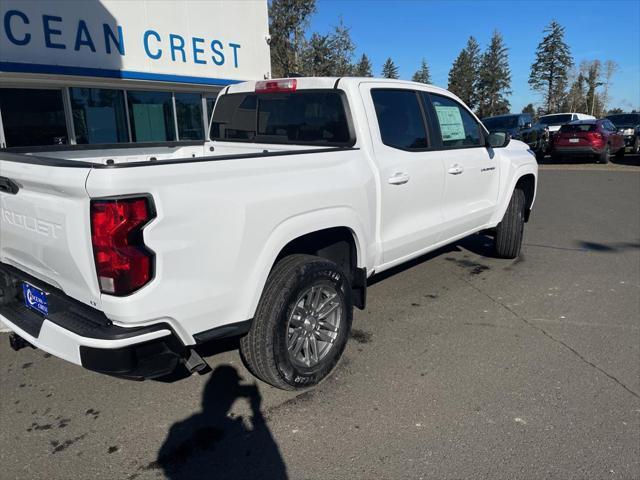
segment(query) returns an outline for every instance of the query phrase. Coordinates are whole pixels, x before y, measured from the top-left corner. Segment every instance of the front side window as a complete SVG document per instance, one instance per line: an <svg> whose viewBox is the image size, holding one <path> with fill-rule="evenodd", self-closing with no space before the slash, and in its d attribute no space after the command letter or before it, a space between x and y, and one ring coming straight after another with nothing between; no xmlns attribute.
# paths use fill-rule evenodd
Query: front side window
<svg viewBox="0 0 640 480"><path fill-rule="evenodd" d="M415 91L395 89L374 89L371 93L376 113L382 141L385 145L395 148L410 150L424 149L428 147L426 128L418 97Z"/></svg>
<svg viewBox="0 0 640 480"><path fill-rule="evenodd" d="M126 111L123 91L119 90L91 88L74 88L69 89L76 140L77 144L106 144L129 142L126 118Z"/></svg>
<svg viewBox="0 0 640 480"><path fill-rule="evenodd" d="M178 138L181 140L201 140L204 138L203 123L202 100L201 94L185 93L175 93L175 100L178 128Z"/></svg>
<svg viewBox="0 0 640 480"><path fill-rule="evenodd" d="M223 141L248 141L258 143L271 143L334 146L347 146L353 143L341 94L335 91L302 91L288 93L239 93L220 96L215 105L211 129L211 139Z"/></svg>
<svg viewBox="0 0 640 480"><path fill-rule="evenodd" d="M444 148L456 148L477 147L482 146L482 137L479 124L475 119L468 111L455 101L449 98L431 93L431 102L436 115L439 126L442 144Z"/></svg>
<svg viewBox="0 0 640 480"><path fill-rule="evenodd" d="M133 142L157 142L172 141L176 140L175 131L172 94L168 92L136 91L127 91L127 95L132 135Z"/></svg>
<svg viewBox="0 0 640 480"><path fill-rule="evenodd" d="M68 140L62 96L62 92L58 90L49 90L2 88L0 92L0 109L7 147L41 146L67 144Z"/></svg>

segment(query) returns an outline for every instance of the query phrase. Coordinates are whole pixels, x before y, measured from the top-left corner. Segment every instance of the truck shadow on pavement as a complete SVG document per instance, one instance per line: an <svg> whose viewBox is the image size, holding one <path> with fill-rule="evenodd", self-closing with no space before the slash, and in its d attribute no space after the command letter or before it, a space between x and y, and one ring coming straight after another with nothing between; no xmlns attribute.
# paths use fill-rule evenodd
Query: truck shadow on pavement
<svg viewBox="0 0 640 480"><path fill-rule="evenodd" d="M188 479L240 479L267 478L277 480L287 478L287 470L277 445L267 425L261 410L261 396L255 384L245 385L240 383L242 379L235 368L229 365L221 365L213 371L204 389L202 401L202 411L172 426L159 452L156 460L141 468L142 471L162 471L166 478L177 480ZM251 418L234 417L228 414L235 401L242 398L247 400L251 408ZM135 478L137 473L128 478Z"/></svg>

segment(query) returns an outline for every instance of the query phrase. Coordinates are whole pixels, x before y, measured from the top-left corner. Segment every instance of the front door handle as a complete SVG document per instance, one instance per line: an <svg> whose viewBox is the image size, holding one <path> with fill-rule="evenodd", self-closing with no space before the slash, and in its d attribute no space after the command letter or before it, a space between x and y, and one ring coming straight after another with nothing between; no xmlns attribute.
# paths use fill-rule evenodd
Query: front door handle
<svg viewBox="0 0 640 480"><path fill-rule="evenodd" d="M401 185L405 184L409 181L410 177L407 173L401 172L396 172L388 179L388 183L394 185Z"/></svg>
<svg viewBox="0 0 640 480"><path fill-rule="evenodd" d="M463 167L457 164L456 164L449 168L448 173L453 175L457 175L462 174L464 170Z"/></svg>

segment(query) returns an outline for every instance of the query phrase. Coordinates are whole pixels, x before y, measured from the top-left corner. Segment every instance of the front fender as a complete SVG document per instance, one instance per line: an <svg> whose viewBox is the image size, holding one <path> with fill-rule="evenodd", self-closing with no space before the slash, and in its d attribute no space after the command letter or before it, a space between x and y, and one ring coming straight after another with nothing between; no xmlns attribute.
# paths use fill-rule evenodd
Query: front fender
<svg viewBox="0 0 640 480"><path fill-rule="evenodd" d="M530 174L534 176L535 181L533 197L531 207L535 201L538 181L538 166L536 162L527 162L519 165L511 161L508 175L506 175L507 180L501 189L498 202L498 207L490 223L495 226L502 221L508 207L512 195L519 180L526 175ZM525 154L531 157L530 153Z"/></svg>

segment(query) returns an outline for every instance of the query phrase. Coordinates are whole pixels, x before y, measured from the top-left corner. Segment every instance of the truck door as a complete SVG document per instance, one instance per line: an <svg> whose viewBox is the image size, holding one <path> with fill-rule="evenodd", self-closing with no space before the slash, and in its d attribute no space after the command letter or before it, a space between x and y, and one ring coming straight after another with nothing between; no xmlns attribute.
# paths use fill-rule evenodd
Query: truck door
<svg viewBox="0 0 640 480"><path fill-rule="evenodd" d="M380 234L383 253L381 266L389 267L434 245L440 238L442 219L441 205L444 179L443 166L436 152L432 151L427 131L424 105L419 92L409 89L389 88L388 84L371 82L360 85L372 136L373 150L380 174L381 205Z"/></svg>
<svg viewBox="0 0 640 480"><path fill-rule="evenodd" d="M453 99L442 95L428 93L431 104L427 101L430 110L435 138L434 142L439 150L439 157L443 162L445 180L443 200L444 234L443 239L458 237L466 233L470 233L482 227L488 222L496 207L499 189L499 170L495 153L485 147L483 134L480 124L464 106Z"/></svg>

